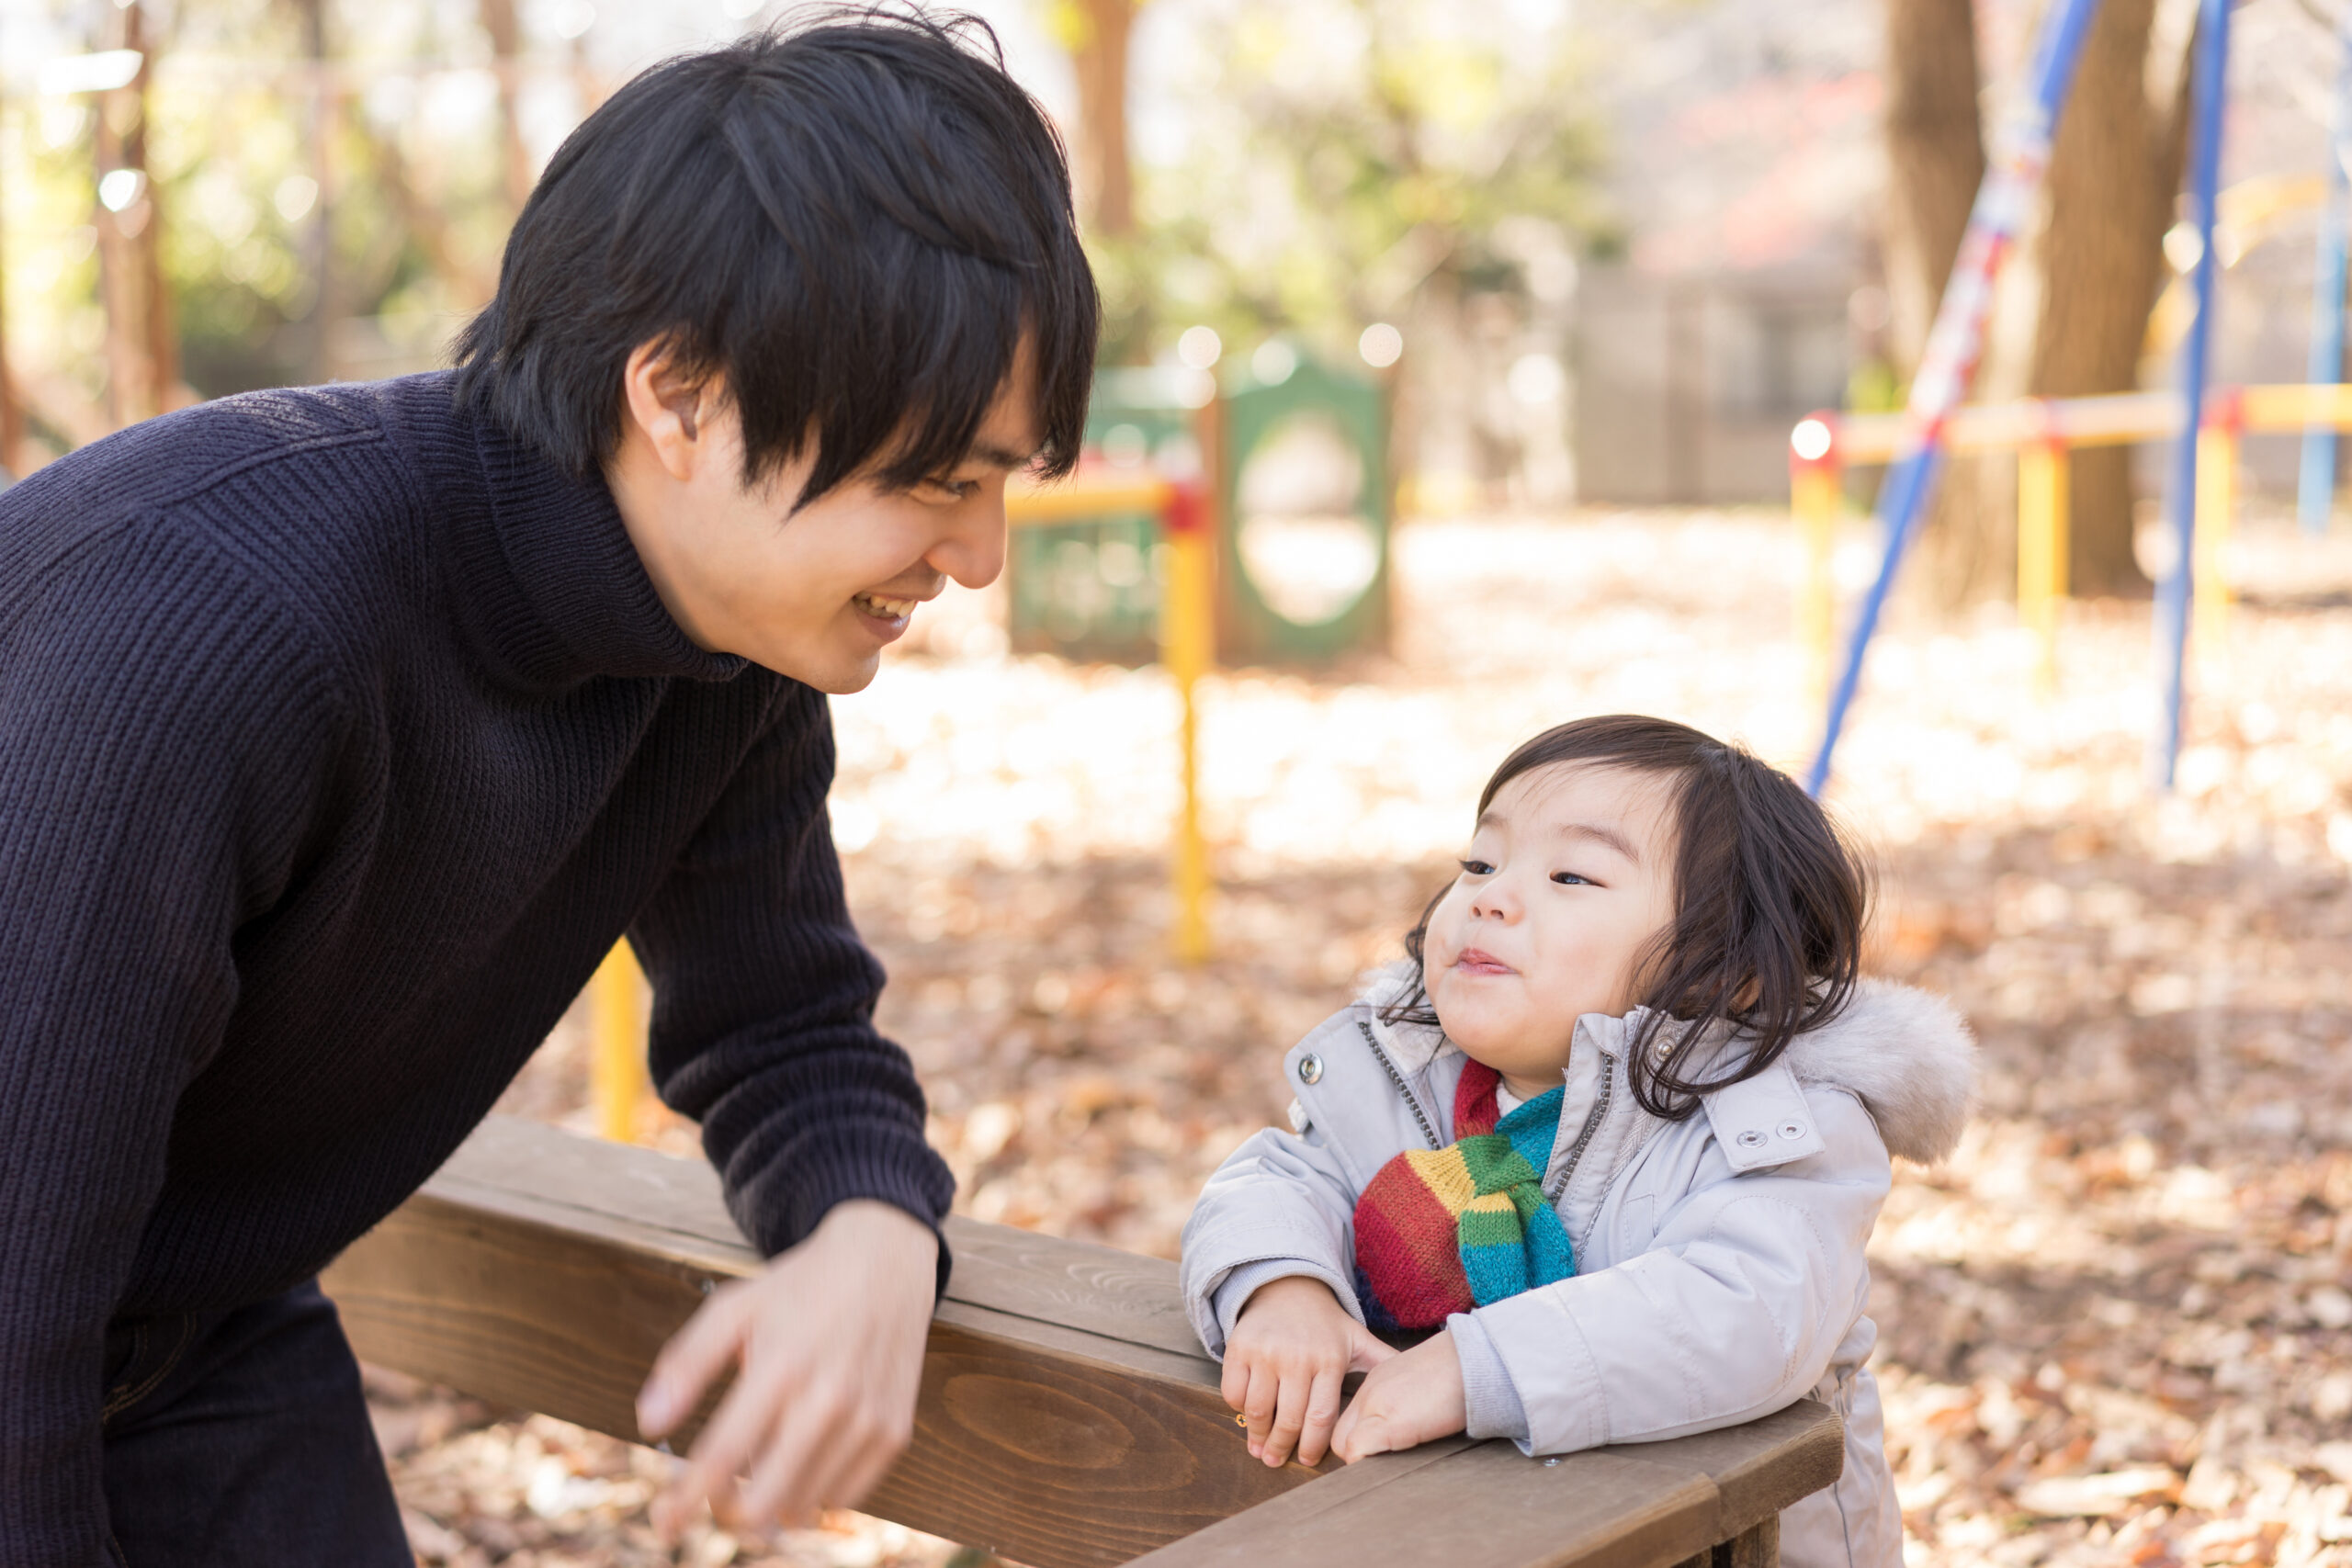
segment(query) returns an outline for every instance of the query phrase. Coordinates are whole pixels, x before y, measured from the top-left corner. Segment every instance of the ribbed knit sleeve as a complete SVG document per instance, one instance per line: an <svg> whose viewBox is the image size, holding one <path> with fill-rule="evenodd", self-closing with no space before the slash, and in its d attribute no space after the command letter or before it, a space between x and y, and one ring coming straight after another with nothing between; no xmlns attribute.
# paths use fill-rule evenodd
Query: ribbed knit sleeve
<svg viewBox="0 0 2352 1568"><path fill-rule="evenodd" d="M790 682L780 698L784 709L752 750L630 931L655 988L651 1070L666 1103L703 1122L706 1151L722 1175L732 1213L749 1237L770 1256L800 1241L835 1203L858 1197L884 1200L936 1226L953 1199L953 1176L924 1140L925 1102L905 1052L876 1032L870 1018L884 976L850 921L823 803L835 769L830 713L820 694ZM944 1286L948 1259L943 1240L939 1277Z"/></svg>
<svg viewBox="0 0 2352 1568"><path fill-rule="evenodd" d="M332 690L314 642L231 560L147 518L77 536L45 561L20 552L0 632L0 1568L97 1567L111 1561L100 1474L103 1338L164 1175L173 1117L182 1091L219 1048L240 991L233 942L243 915L266 903L295 856L334 727Z"/></svg>

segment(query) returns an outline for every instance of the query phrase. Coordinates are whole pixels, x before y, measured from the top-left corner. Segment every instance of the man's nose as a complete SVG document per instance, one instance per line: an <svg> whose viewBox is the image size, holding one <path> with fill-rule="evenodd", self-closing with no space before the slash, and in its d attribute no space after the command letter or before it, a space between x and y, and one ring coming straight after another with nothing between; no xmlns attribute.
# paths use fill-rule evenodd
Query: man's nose
<svg viewBox="0 0 2352 1568"><path fill-rule="evenodd" d="M964 507L946 535L927 557L929 565L967 589L984 588L1001 573L1007 552L1007 520L1003 486L990 485Z"/></svg>

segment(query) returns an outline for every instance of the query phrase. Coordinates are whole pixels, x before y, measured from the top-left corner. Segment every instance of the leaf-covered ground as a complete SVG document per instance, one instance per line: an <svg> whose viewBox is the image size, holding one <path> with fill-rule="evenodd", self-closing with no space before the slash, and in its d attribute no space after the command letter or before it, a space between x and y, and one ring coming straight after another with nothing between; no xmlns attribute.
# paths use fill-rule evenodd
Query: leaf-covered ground
<svg viewBox="0 0 2352 1568"><path fill-rule="evenodd" d="M1880 858L1875 967L1952 996L1983 1040L1984 1110L1957 1156L1937 1170L1902 1169L1872 1247L1889 1441L1917 1564L2352 1562L2352 549L2304 545L2274 525L2245 531L2228 647L2199 661L2179 793L2159 801L2143 783L2153 706L2146 605L2073 605L2054 694L2036 692L2031 647L1998 611L1952 628L1898 613L1874 660L1832 797ZM1160 849L1174 806L1173 695L1161 675L1004 657L985 596L947 603L868 692L836 704L842 763L834 815L857 916L892 973L882 1021L922 1068L963 1209L984 1217L1169 1255L1200 1180L1241 1135L1279 1115L1278 1054L1384 958L1443 876L1484 775L1516 740L1574 714L1626 709L1679 716L1794 766L1814 739L1808 663L1789 632L1796 557L1782 518L1650 512L1538 522L1419 524L1401 536L1396 647L1331 677L1227 674L1204 692L1204 800L1222 878L1216 960L1191 971L1167 960ZM644 1503L666 1460L540 1418L516 1419L382 1376L376 1408L420 1556L432 1563L941 1563L951 1546L849 1514L766 1544L705 1531L671 1559L644 1528ZM582 1123L582 1039L569 1020L508 1096L507 1110ZM1849 589L1871 564L1859 533L1838 558ZM654 1141L691 1153L692 1128L660 1120Z"/></svg>

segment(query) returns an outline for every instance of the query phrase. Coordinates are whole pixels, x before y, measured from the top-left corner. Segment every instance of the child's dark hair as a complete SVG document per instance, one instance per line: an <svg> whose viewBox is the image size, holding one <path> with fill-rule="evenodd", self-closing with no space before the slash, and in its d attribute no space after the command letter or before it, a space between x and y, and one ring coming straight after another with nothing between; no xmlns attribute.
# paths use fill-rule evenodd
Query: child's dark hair
<svg viewBox="0 0 2352 1568"><path fill-rule="evenodd" d="M1679 1122L1697 1110L1700 1094L1763 1072L1798 1035L1826 1023L1846 1006L1857 983L1871 888L1862 862L1819 805L1790 778L1746 751L1677 722L1617 714L1565 723L1522 744L1494 772L1478 802L1481 817L1505 784L1535 770L1565 762L1612 767L1669 778L1676 847L1674 916L1639 965L1635 996L1647 1011L1624 1056L1635 1098L1650 1113ZM1718 1021L1735 1024L1750 1047L1736 1069L1700 1082L1683 1077L1685 1048ZM1419 987L1386 1011L1390 1021L1438 1022L1425 989ZM1441 890L1405 941L1408 953L1419 965L1428 925L1446 890Z"/></svg>
<svg viewBox="0 0 2352 1568"><path fill-rule="evenodd" d="M908 487L963 462L1026 336L1034 348L1041 471L1066 473L1078 457L1099 326L1099 298L1076 231L1064 149L1042 110L1006 73L994 33L981 20L906 6L808 12L797 23L656 65L592 112L558 150L512 230L496 295L458 340L457 396L582 478L611 456L621 432L624 367L639 344L664 339L689 380L720 374L741 424L747 485L817 445L814 466L797 501L805 505L876 460L883 483Z"/></svg>

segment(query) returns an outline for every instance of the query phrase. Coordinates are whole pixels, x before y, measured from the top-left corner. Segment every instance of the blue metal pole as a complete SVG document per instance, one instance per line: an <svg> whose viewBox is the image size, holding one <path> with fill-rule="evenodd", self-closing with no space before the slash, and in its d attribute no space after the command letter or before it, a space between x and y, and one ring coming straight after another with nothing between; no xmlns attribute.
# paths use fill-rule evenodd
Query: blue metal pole
<svg viewBox="0 0 2352 1568"><path fill-rule="evenodd" d="M2317 241L2312 331L2307 379L2313 383L2337 383L2343 379L2346 269L2347 226L2352 226L2352 7L2346 7L2339 26L2339 66L2333 118L2325 201ZM2335 480L2337 437L2333 424L2312 424L2304 434L2299 480L2298 512L2302 532L2311 536L2324 535L2328 525Z"/></svg>
<svg viewBox="0 0 2352 1568"><path fill-rule="evenodd" d="M1998 269L2032 205L2048 162L2055 126L2098 0L2058 0L2045 13L2019 96L1997 128L1996 155L1978 193L1909 394L1907 436L1882 486L1877 511L1884 544L1881 568L1852 628L1826 715L1823 738L1806 787L1817 797L1826 784L1836 746L1856 691L1867 649L1892 583L1939 472L1945 425L1969 388L1976 368Z"/></svg>
<svg viewBox="0 0 2352 1568"><path fill-rule="evenodd" d="M2202 420L2218 271L2212 248L2227 56L2230 0L2199 0L2199 19L2200 44L2195 62L2190 179L2190 219L2199 232L2199 251L2194 272L2195 315L2182 350L2183 423L2177 443L2172 479L2166 501L2176 541L2176 560L2158 590L2154 625L2162 709L2151 757L2151 770L2158 788L2168 792L2174 785L2183 723L2185 657L2192 592L2199 434Z"/></svg>

